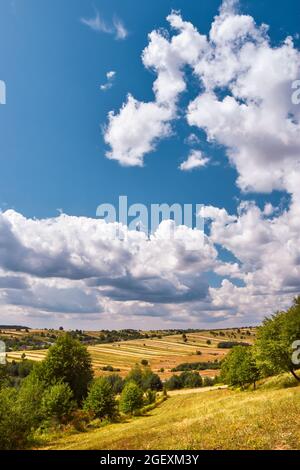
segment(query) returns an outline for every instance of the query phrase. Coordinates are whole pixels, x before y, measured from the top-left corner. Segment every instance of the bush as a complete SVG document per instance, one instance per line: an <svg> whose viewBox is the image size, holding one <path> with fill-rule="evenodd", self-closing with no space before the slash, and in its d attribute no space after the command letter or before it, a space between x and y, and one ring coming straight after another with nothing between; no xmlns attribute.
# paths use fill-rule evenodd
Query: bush
<svg viewBox="0 0 300 470"><path fill-rule="evenodd" d="M127 382L121 394L120 401L120 409L123 413L127 414L131 414L138 410L142 409L143 403L143 392L141 388L134 382Z"/></svg>
<svg viewBox="0 0 300 470"><path fill-rule="evenodd" d="M146 404L148 405L152 405L150 404L155 403L156 397L156 392L153 390L147 390L146 395Z"/></svg>
<svg viewBox="0 0 300 470"><path fill-rule="evenodd" d="M47 418L53 418L60 422L69 418L71 413L76 407L75 403L73 399L73 394L68 384L62 383L58 383L45 390L41 402L41 408L43 415Z"/></svg>
<svg viewBox="0 0 300 470"><path fill-rule="evenodd" d="M110 419L114 419L117 414L117 404L115 399L115 395L111 385L106 377L101 377L93 381L84 404L84 410L92 412L95 417L102 419L106 418Z"/></svg>
<svg viewBox="0 0 300 470"><path fill-rule="evenodd" d="M7 387L9 384L9 377L8 370L6 365L0 365L0 390L3 388Z"/></svg>
<svg viewBox="0 0 300 470"><path fill-rule="evenodd" d="M0 446L1 450L8 450L21 449L26 447L30 441L31 433L36 424L35 416L32 416L24 406L24 402L19 400L17 389L10 387L7 388L3 388L0 392Z"/></svg>
<svg viewBox="0 0 300 470"><path fill-rule="evenodd" d="M141 363L143 366L147 366L148 365L148 361L145 359L143 359L142 358Z"/></svg>

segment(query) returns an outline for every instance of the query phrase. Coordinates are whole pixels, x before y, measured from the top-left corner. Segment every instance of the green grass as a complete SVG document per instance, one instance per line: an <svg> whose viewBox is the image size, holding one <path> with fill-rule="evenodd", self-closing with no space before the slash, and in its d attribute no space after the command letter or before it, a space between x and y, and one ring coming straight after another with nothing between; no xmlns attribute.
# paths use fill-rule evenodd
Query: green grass
<svg viewBox="0 0 300 470"><path fill-rule="evenodd" d="M110 424L100 429L56 439L47 449L142 449L181 449L185 450L224 449L300 449L300 387L294 388L275 390L258 390L254 392L241 392L226 390L200 391L174 394L166 401L145 416L130 419L122 423Z"/></svg>

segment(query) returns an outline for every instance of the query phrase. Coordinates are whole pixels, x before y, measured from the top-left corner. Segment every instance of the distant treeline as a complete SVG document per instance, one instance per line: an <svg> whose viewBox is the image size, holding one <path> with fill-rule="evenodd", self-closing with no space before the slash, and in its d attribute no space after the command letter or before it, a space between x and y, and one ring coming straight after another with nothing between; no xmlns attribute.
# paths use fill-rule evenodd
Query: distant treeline
<svg viewBox="0 0 300 470"><path fill-rule="evenodd" d="M219 342L217 347L219 348L226 349L230 349L237 346L250 346L250 344L245 342L227 341L222 341L224 342Z"/></svg>
<svg viewBox="0 0 300 470"><path fill-rule="evenodd" d="M30 328L26 326L16 325L0 325L0 331L1 329L8 330L29 330Z"/></svg>
<svg viewBox="0 0 300 470"><path fill-rule="evenodd" d="M216 362L207 361L209 362L202 362L186 363L182 363L176 366L176 367L170 370L173 372L183 371L198 370L208 370L206 369L215 370L220 369L221 365L222 364L218 361L214 361Z"/></svg>

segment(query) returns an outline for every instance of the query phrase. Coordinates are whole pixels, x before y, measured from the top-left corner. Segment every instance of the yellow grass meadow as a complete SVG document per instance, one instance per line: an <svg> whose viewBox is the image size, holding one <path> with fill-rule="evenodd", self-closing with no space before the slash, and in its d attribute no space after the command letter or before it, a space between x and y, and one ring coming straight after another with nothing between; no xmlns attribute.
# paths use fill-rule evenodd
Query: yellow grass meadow
<svg viewBox="0 0 300 470"><path fill-rule="evenodd" d="M199 450L210 449L214 450L233 449L251 450L262 449L274 449L278 450L299 449L300 445L300 387L275 390L260 390L248 392L243 392L227 390L218 390L208 391L203 389L183 392L173 392L168 399L145 416L126 419L123 423L111 424L99 429L52 440L51 445L44 444L43 448L64 450L71 449L84 449L105 450L110 449L130 450L141 449L166 450L170 449Z"/></svg>

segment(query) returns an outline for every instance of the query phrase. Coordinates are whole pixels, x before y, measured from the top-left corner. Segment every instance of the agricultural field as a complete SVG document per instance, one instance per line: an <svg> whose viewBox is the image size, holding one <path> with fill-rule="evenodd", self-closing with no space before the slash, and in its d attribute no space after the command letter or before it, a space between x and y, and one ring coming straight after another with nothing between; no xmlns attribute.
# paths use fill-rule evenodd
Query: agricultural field
<svg viewBox="0 0 300 470"><path fill-rule="evenodd" d="M255 329L248 328L244 329L201 331L183 334L161 335L154 337L149 337L145 332L145 338L140 339L93 345L87 346L92 358L93 367L96 376L108 373L103 371L102 368L109 365L122 376L125 376L135 363L139 363L143 360L146 360L154 372L158 373L162 379L166 379L173 374L172 369L182 363L209 362L219 362L229 350L217 347L220 342L234 341L241 342L246 341L251 344L255 337ZM20 360L22 356L35 361L39 361L43 359L47 353L47 350L27 350L25 351L12 351L8 353L7 357L9 361L14 360ZM217 369L208 369L201 371L201 375L216 376L218 373ZM96 332L84 332L90 336L96 335Z"/></svg>

